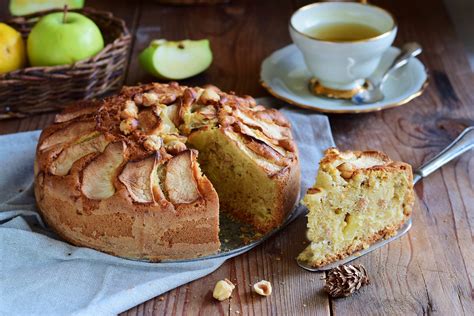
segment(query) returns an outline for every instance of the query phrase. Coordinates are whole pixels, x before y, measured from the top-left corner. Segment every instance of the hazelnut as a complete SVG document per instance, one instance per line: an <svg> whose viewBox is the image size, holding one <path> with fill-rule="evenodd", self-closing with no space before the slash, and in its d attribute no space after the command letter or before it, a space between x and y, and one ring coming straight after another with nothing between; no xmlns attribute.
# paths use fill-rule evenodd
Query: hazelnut
<svg viewBox="0 0 474 316"><path fill-rule="evenodd" d="M255 105L251 110L255 112L258 112L267 110L264 106L260 105Z"/></svg>
<svg viewBox="0 0 474 316"><path fill-rule="evenodd" d="M254 284L253 287L254 291L258 294L262 296L267 296L271 295L272 291L272 286L270 282L265 280L263 280Z"/></svg>
<svg viewBox="0 0 474 316"><path fill-rule="evenodd" d="M136 94L133 99L133 100L137 105L141 105L143 102L143 95L141 94Z"/></svg>
<svg viewBox="0 0 474 316"><path fill-rule="evenodd" d="M233 108L227 105L224 105L222 108L225 112L231 114L233 110L231 109Z"/></svg>
<svg viewBox="0 0 474 316"><path fill-rule="evenodd" d="M177 97L176 94L162 94L164 95L160 95L159 100L160 103L167 105L169 105L176 101Z"/></svg>
<svg viewBox="0 0 474 316"><path fill-rule="evenodd" d="M199 100L201 96L205 89L199 87L195 87L194 89L195 93L195 96L196 100Z"/></svg>
<svg viewBox="0 0 474 316"><path fill-rule="evenodd" d="M138 108L135 103L134 101L128 100L127 100L123 109L120 114L120 115L122 119L133 118L137 118L138 116Z"/></svg>
<svg viewBox="0 0 474 316"><path fill-rule="evenodd" d="M236 118L232 116L223 116L225 117L221 117L221 121L220 124L225 127L234 124L236 122Z"/></svg>
<svg viewBox="0 0 474 316"><path fill-rule="evenodd" d="M175 155L187 149L186 145L182 142L178 141L173 141L165 145L165 148L167 152L173 155Z"/></svg>
<svg viewBox="0 0 474 316"><path fill-rule="evenodd" d="M351 178L355 170L354 166L350 163L347 163L345 162L343 163L336 168L340 171L341 178L342 176L344 179L348 179Z"/></svg>
<svg viewBox="0 0 474 316"><path fill-rule="evenodd" d="M316 194L322 191L319 188L315 187L311 188L310 187L307 191L307 194Z"/></svg>
<svg viewBox="0 0 474 316"><path fill-rule="evenodd" d="M223 301L231 297L233 289L235 288L235 286L232 282L227 279L225 279L217 282L214 288L213 293L213 297L219 301Z"/></svg>
<svg viewBox="0 0 474 316"><path fill-rule="evenodd" d="M161 147L163 143L163 142L162 138L156 135L149 135L143 144L146 150L149 151L158 151Z"/></svg>
<svg viewBox="0 0 474 316"><path fill-rule="evenodd" d="M191 109L192 106L195 101L195 94L192 89L188 88L184 90L181 102L180 110L181 112L181 108L186 109Z"/></svg>
<svg viewBox="0 0 474 316"><path fill-rule="evenodd" d="M143 105L146 106L151 106L156 104L157 102L158 104L158 95L155 93L144 93L142 97L143 97Z"/></svg>
<svg viewBox="0 0 474 316"><path fill-rule="evenodd" d="M203 92L200 97L200 102L204 104L212 103L216 103L219 102L220 98L219 94L212 88L206 88Z"/></svg>
<svg viewBox="0 0 474 316"><path fill-rule="evenodd" d="M122 120L120 124L120 130L126 135L130 134L133 131L138 127L138 120L137 120L133 118L128 118L123 120Z"/></svg>
<svg viewBox="0 0 474 316"><path fill-rule="evenodd" d="M247 101L249 106L252 108L257 106L256 100L251 96L247 95L246 94L243 98Z"/></svg>

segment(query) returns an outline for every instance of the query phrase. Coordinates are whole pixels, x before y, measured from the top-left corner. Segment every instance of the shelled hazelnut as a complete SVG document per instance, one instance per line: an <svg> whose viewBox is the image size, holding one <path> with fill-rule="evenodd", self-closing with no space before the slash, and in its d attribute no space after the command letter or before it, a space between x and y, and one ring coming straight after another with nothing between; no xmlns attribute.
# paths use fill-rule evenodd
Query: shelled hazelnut
<svg viewBox="0 0 474 316"><path fill-rule="evenodd" d="M354 167L351 163L347 163L345 162L343 163L336 168L340 171L341 175L344 179L347 179L351 178L354 172Z"/></svg>
<svg viewBox="0 0 474 316"><path fill-rule="evenodd" d="M262 296L270 296L272 292L272 286L270 282L265 280L261 280L253 285L253 288L256 293Z"/></svg>
<svg viewBox="0 0 474 316"><path fill-rule="evenodd" d="M135 103L135 102L131 100L127 100L125 103L124 107L120 114L120 115L122 119L133 118L137 118L138 116L138 108Z"/></svg>
<svg viewBox="0 0 474 316"><path fill-rule="evenodd" d="M143 99L143 105L148 107L149 106L155 105L158 101L158 95L154 93L144 93L142 97Z"/></svg>
<svg viewBox="0 0 474 316"><path fill-rule="evenodd" d="M163 143L163 142L162 138L156 135L149 135L143 144L146 150L151 151L158 151L161 147Z"/></svg>
<svg viewBox="0 0 474 316"><path fill-rule="evenodd" d="M214 289L213 293L213 297L219 301L223 301L231 297L232 293L233 289L234 291L235 286L232 282L227 279L225 279L217 282Z"/></svg>
<svg viewBox="0 0 474 316"><path fill-rule="evenodd" d="M138 126L138 120L137 120L134 118L129 118L122 120L120 124L120 131L121 131L126 135L128 135L134 131Z"/></svg>

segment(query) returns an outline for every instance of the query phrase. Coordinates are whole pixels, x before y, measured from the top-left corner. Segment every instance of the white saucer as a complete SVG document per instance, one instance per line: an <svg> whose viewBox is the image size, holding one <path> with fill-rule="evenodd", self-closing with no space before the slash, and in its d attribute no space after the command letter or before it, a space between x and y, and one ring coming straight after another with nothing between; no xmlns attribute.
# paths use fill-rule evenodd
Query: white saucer
<svg viewBox="0 0 474 316"><path fill-rule="evenodd" d="M422 94L428 83L428 77L426 69L420 60L412 58L406 66L392 72L382 88L386 99L376 103L361 105L354 105L349 100L332 99L315 96L308 90L308 83L311 77L305 66L302 54L293 43L292 44L274 52L264 60L261 66L260 80L263 87L269 91L275 97L293 105L322 112L337 113L354 113L371 112L402 105ZM377 83L384 70L387 69L399 51L399 49L392 46L385 53L378 68L370 79Z"/></svg>

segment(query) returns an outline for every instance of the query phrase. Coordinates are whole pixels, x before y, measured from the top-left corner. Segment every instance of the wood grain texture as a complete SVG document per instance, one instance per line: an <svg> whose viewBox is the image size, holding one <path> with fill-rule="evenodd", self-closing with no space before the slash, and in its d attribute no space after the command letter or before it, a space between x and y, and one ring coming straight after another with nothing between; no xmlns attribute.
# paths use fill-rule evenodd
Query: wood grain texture
<svg viewBox="0 0 474 316"><path fill-rule="evenodd" d="M330 301L322 291L321 275L305 272L296 266L294 258L305 246L305 218L300 218L281 233L250 252L230 260L212 274L164 294L128 311L122 315L258 315L266 314L285 315L377 314L398 315L450 315L474 315L474 249L473 245L474 225L474 152L469 152L426 179L415 188L418 198L414 213L414 225L408 235L356 261L366 266L371 278L371 285L352 297ZM474 125L474 75L470 69L462 46L458 40L441 0L397 1L373 1L394 13L399 25L399 34L395 44L416 40L425 48L421 58L430 71L430 84L424 95L412 101L409 105L376 113L353 115L331 115L330 119L336 142L343 149L376 149L384 151L394 159L400 159L417 166L428 160L454 139L465 126ZM292 12L307 1L236 0L224 5L208 6L165 6L152 1L133 2L88 0L88 5L101 9L107 9L124 18L135 36L126 83L148 82L154 80L140 69L137 63L137 54L154 38L182 39L210 38L214 54L214 63L208 71L183 83L194 85L212 83L224 89L257 96L268 95L258 84L260 63L271 52L290 43L287 27L287 22ZM0 122L0 134L43 128L52 121L52 114ZM221 303L212 299L212 292L215 282L225 278L232 280L237 286L231 299ZM272 281L274 293L268 298L257 297L251 290L251 285L262 279ZM0 18L5 19L7 0L0 0Z"/></svg>

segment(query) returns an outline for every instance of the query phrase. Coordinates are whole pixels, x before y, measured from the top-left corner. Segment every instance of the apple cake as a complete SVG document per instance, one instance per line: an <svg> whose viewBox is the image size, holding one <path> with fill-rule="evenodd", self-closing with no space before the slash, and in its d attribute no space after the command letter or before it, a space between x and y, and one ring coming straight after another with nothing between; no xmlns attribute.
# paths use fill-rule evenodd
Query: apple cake
<svg viewBox="0 0 474 316"><path fill-rule="evenodd" d="M123 88L119 94L99 101L85 101L76 104L56 116L54 123L42 132L37 148L35 164L35 193L40 212L48 224L64 239L76 245L89 247L118 256L156 261L167 259L191 258L214 253L219 250L219 209L236 219L252 225L260 232L270 231L282 223L299 197L300 175L298 155L288 121L276 110L257 105L254 99L223 92L211 85L205 88L180 86L176 83L164 84L152 84Z"/></svg>
<svg viewBox="0 0 474 316"><path fill-rule="evenodd" d="M329 148L321 161L315 185L308 190L303 200L309 211L308 215L307 234L310 244L299 256L298 260L303 261L314 267L319 267L341 259L369 246L381 238L386 238L394 235L401 226L407 221L411 214L414 202L413 179L411 165L401 162L393 161L383 153L375 151L349 151L341 152L334 148Z"/></svg>

